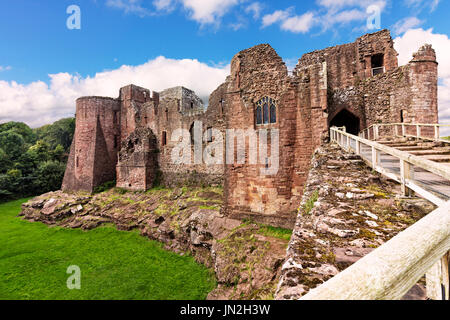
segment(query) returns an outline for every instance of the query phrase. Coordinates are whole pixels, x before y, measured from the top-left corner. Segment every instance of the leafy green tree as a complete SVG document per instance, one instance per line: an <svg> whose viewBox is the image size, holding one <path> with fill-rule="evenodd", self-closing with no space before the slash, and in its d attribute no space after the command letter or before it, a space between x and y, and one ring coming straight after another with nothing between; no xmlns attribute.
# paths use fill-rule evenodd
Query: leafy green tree
<svg viewBox="0 0 450 320"><path fill-rule="evenodd" d="M42 127L35 130L38 138L45 141L49 144L52 149L57 147L57 145L62 145L65 151L69 149L72 141L75 129L75 118L66 118L57 121L51 125L47 125Z"/></svg>
<svg viewBox="0 0 450 320"><path fill-rule="evenodd" d="M7 155L9 159L14 161L20 157L20 155L26 151L26 147L24 138L16 132L12 130L8 130L0 133L0 146Z"/></svg>
<svg viewBox="0 0 450 320"><path fill-rule="evenodd" d="M47 162L40 163L36 172L37 179L36 183L38 188L40 188L40 192L45 193L51 191L59 190L61 187L62 180L64 176L65 168L65 164L57 161L45 161Z"/></svg>
<svg viewBox="0 0 450 320"><path fill-rule="evenodd" d="M53 160L58 161L66 162L64 161L67 159L64 159L65 152L64 147L60 144L58 144L54 150L53 149L51 153Z"/></svg>
<svg viewBox="0 0 450 320"><path fill-rule="evenodd" d="M51 156L50 151L51 149L50 144L43 140L38 140L35 145L31 146L28 151L29 152L34 154L39 162L42 162L50 160Z"/></svg>
<svg viewBox="0 0 450 320"><path fill-rule="evenodd" d="M5 173L11 165L9 158L6 153L1 147L0 150L0 173Z"/></svg>
<svg viewBox="0 0 450 320"><path fill-rule="evenodd" d="M23 137L24 141L29 144L34 144L36 140L36 135L34 131L27 125L25 123L19 122L15 122L11 121L3 124L0 124L0 132L11 131L15 132Z"/></svg>

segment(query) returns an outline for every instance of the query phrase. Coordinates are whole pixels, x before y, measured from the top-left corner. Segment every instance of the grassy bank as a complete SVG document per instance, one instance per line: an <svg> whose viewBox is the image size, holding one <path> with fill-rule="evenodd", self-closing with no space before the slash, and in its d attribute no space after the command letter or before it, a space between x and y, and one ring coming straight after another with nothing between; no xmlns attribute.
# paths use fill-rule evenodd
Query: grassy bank
<svg viewBox="0 0 450 320"><path fill-rule="evenodd" d="M87 232L77 229L72 230L55 227L50 228L42 223L31 223L16 217L20 210L20 205L26 200L19 200L6 203L0 205L0 299L204 299L209 291L215 287L215 281L211 271L198 264L190 257L182 257L162 249L160 244L142 237L136 232L117 231L114 227L102 227ZM81 290L69 290L65 284L70 275L65 272L70 265L79 265L81 272Z"/></svg>

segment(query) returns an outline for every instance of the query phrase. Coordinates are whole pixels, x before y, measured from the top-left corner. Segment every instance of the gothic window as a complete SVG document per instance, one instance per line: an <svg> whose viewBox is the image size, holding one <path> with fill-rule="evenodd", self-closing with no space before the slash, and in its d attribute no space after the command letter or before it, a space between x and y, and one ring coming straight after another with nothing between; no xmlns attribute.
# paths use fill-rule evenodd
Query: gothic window
<svg viewBox="0 0 450 320"><path fill-rule="evenodd" d="M261 106L257 106L256 111L256 124L258 125L262 124L262 110Z"/></svg>
<svg viewBox="0 0 450 320"><path fill-rule="evenodd" d="M264 103L263 108L263 122L264 124L268 124L269 122L269 113L268 104L266 103Z"/></svg>
<svg viewBox="0 0 450 320"><path fill-rule="evenodd" d="M168 112L169 112L167 108L166 108L165 112L166 118L167 123L169 121L169 117Z"/></svg>
<svg viewBox="0 0 450 320"><path fill-rule="evenodd" d="M272 124L276 123L277 118L276 113L276 104L275 100L272 99L267 97L263 98L257 102L256 107L256 123L257 125L266 124Z"/></svg>
<svg viewBox="0 0 450 320"><path fill-rule="evenodd" d="M271 104L270 109L270 123L276 123L276 108L274 104Z"/></svg>

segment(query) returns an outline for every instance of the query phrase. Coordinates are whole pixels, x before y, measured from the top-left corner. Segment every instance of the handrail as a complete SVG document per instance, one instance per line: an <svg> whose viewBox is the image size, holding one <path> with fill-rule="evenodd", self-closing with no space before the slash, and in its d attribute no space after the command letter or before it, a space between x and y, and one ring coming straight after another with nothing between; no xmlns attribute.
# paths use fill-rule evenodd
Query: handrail
<svg viewBox="0 0 450 320"><path fill-rule="evenodd" d="M395 130L395 136L400 137L411 137L428 140L441 142L450 143L450 141L446 140L440 138L440 128L450 128L450 124L435 124L413 123L380 123L376 124L373 124L361 131L360 136L364 137L369 138L371 129L373 133L373 139L375 140L379 138L379 127L388 127L393 126ZM421 127L434 127L434 137L426 137L421 135ZM416 127L416 135L406 134L406 127L412 127L410 126ZM401 125L401 134L398 130Z"/></svg>
<svg viewBox="0 0 450 320"><path fill-rule="evenodd" d="M450 170L445 166L441 164L428 160L422 158L400 150L381 144L377 142L365 139L348 133L337 128L333 127L331 131L341 134L345 136L353 139L360 143L371 146L371 147L396 157L411 164L416 165L425 169L446 179L450 180ZM356 151L359 155L359 150L355 150Z"/></svg>
<svg viewBox="0 0 450 320"><path fill-rule="evenodd" d="M431 298L449 300L449 284L448 267L450 244L450 201L445 201L434 196L425 189L414 189L424 194L426 198L434 200L440 207L375 250L317 288L313 289L300 299L305 300L320 300L369 299L373 300L384 299L401 299L418 281L423 275L427 273L427 295ZM361 143L372 147L372 159L371 164L374 169L402 183L403 188L415 188L414 183L409 175L409 165L414 164L434 173L446 179L450 179L450 170L439 164L423 159L384 145L346 133L344 130L335 127L331 129L331 140L336 142L343 148L352 149L350 138L356 141L356 153L361 155ZM401 172L400 177L385 171L378 164L380 157L380 150L400 159Z"/></svg>
<svg viewBox="0 0 450 320"><path fill-rule="evenodd" d="M317 288L312 290L300 299L305 300L336 300L353 299L364 300L401 299L436 262L450 250L450 202L448 202L390 240ZM448 278L446 286L445 298L448 298Z"/></svg>

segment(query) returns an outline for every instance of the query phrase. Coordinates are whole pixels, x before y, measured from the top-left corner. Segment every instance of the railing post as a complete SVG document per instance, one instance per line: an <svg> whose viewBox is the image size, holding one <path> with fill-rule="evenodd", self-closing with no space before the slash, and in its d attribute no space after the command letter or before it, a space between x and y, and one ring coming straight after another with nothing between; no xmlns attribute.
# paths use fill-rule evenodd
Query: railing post
<svg viewBox="0 0 450 320"><path fill-rule="evenodd" d="M421 130L420 125L416 125L417 133L417 138L420 138L421 136Z"/></svg>
<svg viewBox="0 0 450 320"><path fill-rule="evenodd" d="M379 138L379 129L378 125L374 125L374 140L378 140Z"/></svg>
<svg viewBox="0 0 450 320"><path fill-rule="evenodd" d="M435 139L436 141L440 140L440 132L439 128L440 129L438 125L435 125Z"/></svg>
<svg viewBox="0 0 450 320"><path fill-rule="evenodd" d="M395 137L397 137L399 136L399 132L398 127L395 123L394 128L395 133L394 131Z"/></svg>
<svg viewBox="0 0 450 320"><path fill-rule="evenodd" d="M361 153L361 146L360 141L356 140L356 150L355 150L357 155L360 155Z"/></svg>
<svg viewBox="0 0 450 320"><path fill-rule="evenodd" d="M350 149L350 137L348 136L346 136L346 141L347 151L351 150Z"/></svg>
<svg viewBox="0 0 450 320"><path fill-rule="evenodd" d="M406 128L405 124L402 124L402 136L405 137L406 135Z"/></svg>
<svg viewBox="0 0 450 320"><path fill-rule="evenodd" d="M410 164L404 160L400 160L400 171L401 185L401 189L404 196L411 196L411 191L406 185L406 180L408 180L412 178L412 173Z"/></svg>
<svg viewBox="0 0 450 320"><path fill-rule="evenodd" d="M380 160L380 152L374 147L372 147L372 166L374 170L379 166Z"/></svg>
<svg viewBox="0 0 450 320"><path fill-rule="evenodd" d="M426 274L426 290L427 298L434 300L450 300L449 296L450 294L449 273L449 269L450 251L445 256L438 261Z"/></svg>

